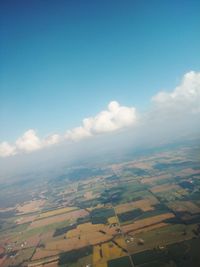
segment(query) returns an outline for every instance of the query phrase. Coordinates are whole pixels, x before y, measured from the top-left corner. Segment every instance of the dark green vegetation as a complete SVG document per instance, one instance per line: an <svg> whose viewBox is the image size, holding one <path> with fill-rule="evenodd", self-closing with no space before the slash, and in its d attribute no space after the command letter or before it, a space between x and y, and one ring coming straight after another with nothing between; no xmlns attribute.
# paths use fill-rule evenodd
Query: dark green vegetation
<svg viewBox="0 0 200 267"><path fill-rule="evenodd" d="M101 208L97 209L94 209L90 214L91 218L91 222L94 224L105 224L107 223L107 219L110 217L114 216L115 214L113 209L110 209Z"/></svg>
<svg viewBox="0 0 200 267"><path fill-rule="evenodd" d="M67 233L67 231L69 231L76 228L78 226L75 224L71 225L65 227L59 228L56 229L53 235L53 237L54 237Z"/></svg>
<svg viewBox="0 0 200 267"><path fill-rule="evenodd" d="M125 171L127 171L133 175L139 176L143 176L148 174L148 171L145 170L140 168L125 168Z"/></svg>
<svg viewBox="0 0 200 267"><path fill-rule="evenodd" d="M111 203L114 205L116 205L133 201L139 200L143 198L143 196L141 196L141 191L143 191L147 189L147 186L142 184L137 181L133 181L125 184L123 183L120 185L106 190L102 193L101 198L102 203L106 204L107 203ZM145 194L149 194L148 190Z"/></svg>
<svg viewBox="0 0 200 267"><path fill-rule="evenodd" d="M162 171L165 170L174 169L178 170L184 168L188 168L196 166L199 166L199 162L195 163L192 161L176 162L178 161L173 162L173 161L169 163L158 163L154 165L154 168Z"/></svg>
<svg viewBox="0 0 200 267"><path fill-rule="evenodd" d="M124 213L118 214L118 217L121 223L128 221L130 221L137 218L137 217L141 216L143 212L139 209L134 209L136 210L129 211Z"/></svg>
<svg viewBox="0 0 200 267"><path fill-rule="evenodd" d="M169 257L167 251L153 250L146 250L148 251L141 252L133 255L132 258L136 266L160 266L160 267L169 262Z"/></svg>
<svg viewBox="0 0 200 267"><path fill-rule="evenodd" d="M139 267L144 266L148 266L148 267L152 266L157 266L162 267L166 266L187 267L199 267L200 259L200 255L199 251L200 245L200 240L199 238L197 239L193 239L173 244L161 249L147 250L133 255L132 258L134 262L135 265Z"/></svg>
<svg viewBox="0 0 200 267"><path fill-rule="evenodd" d="M130 260L128 256L124 256L126 257L123 257L116 259L108 261L108 267L123 267L121 266L126 267L130 267L132 266Z"/></svg>
<svg viewBox="0 0 200 267"><path fill-rule="evenodd" d="M199 238L197 239L193 239L179 243L173 244L167 247L168 253L169 253L169 257L173 259L177 266L178 267L189 267L187 266L194 267L199 267L200 261L200 255L199 251L200 245L200 240Z"/></svg>
<svg viewBox="0 0 200 267"><path fill-rule="evenodd" d="M79 206L79 207L83 209L91 207L94 207L101 203L100 199L96 198L98 199L95 199L84 201L80 203L79 202L79 201L74 202Z"/></svg>
<svg viewBox="0 0 200 267"><path fill-rule="evenodd" d="M61 253L59 257L59 265L67 264L77 262L79 259L89 255L92 254L92 246L87 246L89 247L85 247L81 249L69 251L70 252Z"/></svg>

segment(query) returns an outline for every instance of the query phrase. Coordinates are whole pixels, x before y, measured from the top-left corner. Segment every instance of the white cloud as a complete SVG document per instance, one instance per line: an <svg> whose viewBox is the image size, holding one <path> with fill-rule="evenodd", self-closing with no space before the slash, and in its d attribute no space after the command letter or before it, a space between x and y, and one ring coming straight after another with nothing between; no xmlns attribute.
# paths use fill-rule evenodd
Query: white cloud
<svg viewBox="0 0 200 267"><path fill-rule="evenodd" d="M56 144L60 142L61 140L61 139L60 135L56 134L51 134L53 135L50 135L44 139L43 143L42 141L43 145L44 146L48 146Z"/></svg>
<svg viewBox="0 0 200 267"><path fill-rule="evenodd" d="M61 137L57 134L54 134L50 135L43 139L40 139L37 135L36 131L32 129L30 129L23 134L23 136L17 139L16 144L17 149L22 151L29 152L36 150L38 150L44 147L50 146L58 143L61 141Z"/></svg>
<svg viewBox="0 0 200 267"><path fill-rule="evenodd" d="M176 112L177 114L177 111L181 117L185 112L188 113L199 113L200 111L200 72L197 72L191 71L187 73L186 73L183 78L181 84L177 87L171 92L170 93L166 92L160 92L152 98L154 104L157 109L161 110L166 110L170 114Z"/></svg>
<svg viewBox="0 0 200 267"><path fill-rule="evenodd" d="M16 141L14 145L12 145L6 142L0 143L0 157L5 157L12 156L19 153L25 153L41 149L62 142L63 140L76 141L86 138L115 131L137 125L139 120L141 127L137 127L139 135L144 132L148 135L151 131L153 135L158 136L160 131L161 136L169 130L173 134L176 127L180 133L181 126L190 129L196 125L200 119L200 72L190 71L184 75L180 85L170 92L162 91L155 95L152 99L153 107L139 118L135 108L133 107L121 106L117 101L111 101L108 106L107 109L102 111L95 116L83 119L82 124L74 129L68 130L64 137L57 134L50 135L43 139L39 138L35 130L31 129L27 131L20 137Z"/></svg>
<svg viewBox="0 0 200 267"><path fill-rule="evenodd" d="M0 157L5 157L12 156L16 154L16 149L15 147L10 145L10 144L6 142L2 142L0 145Z"/></svg>
<svg viewBox="0 0 200 267"><path fill-rule="evenodd" d="M39 138L35 130L31 129L27 130L22 136L17 139L14 147L4 141L0 146L0 157L5 157L25 152L26 153L38 150L45 147L51 146L55 144L59 143L65 139L73 141L77 141L81 139L108 132L116 131L116 130L133 125L137 121L137 117L135 108L130 107L120 106L118 102L113 101L108 105L108 109L100 112L100 113L93 117L85 118L82 125L71 130L67 131L65 137L55 134L50 135L43 139Z"/></svg>
<svg viewBox="0 0 200 267"><path fill-rule="evenodd" d="M66 139L69 139L74 141L78 141L78 140L92 136L90 132L86 129L84 127L80 126L81 127L77 127L71 130L68 130L65 136Z"/></svg>
<svg viewBox="0 0 200 267"><path fill-rule="evenodd" d="M119 102L113 101L109 103L108 108L107 110L104 110L95 116L84 119L83 122L82 126L73 129L69 131L67 131L66 136L67 139L77 140L88 137L98 134L115 131L119 129L127 127L132 125L136 123L137 119L136 110L132 107L120 106Z"/></svg>
<svg viewBox="0 0 200 267"><path fill-rule="evenodd" d="M38 136L37 135L35 131L36 130L31 129L27 131L23 134L23 136L17 139L16 144L17 149L22 150L26 152L28 152L40 149L42 147L42 143Z"/></svg>

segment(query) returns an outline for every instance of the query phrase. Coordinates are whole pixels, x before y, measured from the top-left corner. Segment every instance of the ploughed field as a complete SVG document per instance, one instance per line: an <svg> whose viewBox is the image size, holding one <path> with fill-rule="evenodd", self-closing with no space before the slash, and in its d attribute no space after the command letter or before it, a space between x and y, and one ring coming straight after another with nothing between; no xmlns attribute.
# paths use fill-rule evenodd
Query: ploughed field
<svg viewBox="0 0 200 267"><path fill-rule="evenodd" d="M31 182L8 185L0 189L1 199L5 199L5 206L1 200L0 219L0 266L4 267L15 266L51 266L84 267L88 266L101 267L183 267L187 266L194 267L200 267L200 163L197 159L196 149L184 145L174 148L167 148L140 156L127 159L121 162L110 164L95 165L89 168L77 167L71 168L55 178L35 183Z"/></svg>

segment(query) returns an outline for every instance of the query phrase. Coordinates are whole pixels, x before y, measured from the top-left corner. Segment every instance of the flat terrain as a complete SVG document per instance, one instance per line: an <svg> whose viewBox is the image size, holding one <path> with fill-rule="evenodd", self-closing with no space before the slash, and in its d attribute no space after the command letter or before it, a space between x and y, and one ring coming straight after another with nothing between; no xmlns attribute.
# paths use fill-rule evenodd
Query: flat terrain
<svg viewBox="0 0 200 267"><path fill-rule="evenodd" d="M7 267L25 266L34 267L55 267L59 266L78 267L162 267L200 267L199 247L200 243L200 164L199 159L200 149L191 145L176 145L178 146L154 149L147 153L142 153L137 156L130 154L124 158L116 161L108 160L101 164L97 162L88 166L75 166L63 171L52 179L16 183L0 189L1 196L5 198L5 205L1 204L0 215L0 267Z"/></svg>

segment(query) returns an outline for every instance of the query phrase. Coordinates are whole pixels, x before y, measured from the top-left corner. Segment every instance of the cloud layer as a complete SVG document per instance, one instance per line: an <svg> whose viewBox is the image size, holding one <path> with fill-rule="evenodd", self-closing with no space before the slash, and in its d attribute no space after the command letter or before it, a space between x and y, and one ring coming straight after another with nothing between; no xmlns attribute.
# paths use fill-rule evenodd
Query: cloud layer
<svg viewBox="0 0 200 267"><path fill-rule="evenodd" d="M37 134L35 130L31 129L27 131L12 144L5 142L0 143L0 157L4 157L13 156L19 153L27 153L51 146L61 142L67 141L71 142L78 141L82 139L117 131L131 127L135 127L135 130L139 124L140 126L140 131L148 131L148 128L155 127L161 127L159 123L161 122L166 123L168 127L175 122L179 120L185 123L195 117L200 118L200 72L190 71L184 75L180 85L170 92L162 91L152 97L152 106L146 114L139 114L134 107L121 106L117 101L111 101L106 109L97 114L96 116L83 119L81 126L68 130L64 136L57 134L50 135L42 139Z"/></svg>
<svg viewBox="0 0 200 267"><path fill-rule="evenodd" d="M120 106L119 102L113 101L108 104L108 109L102 111L98 114L96 116L84 119L81 126L67 131L65 135L63 136L56 134L51 135L43 139L40 139L35 130L31 129L27 131L20 137L16 140L15 144L11 145L6 142L0 143L0 157L5 157L12 156L16 154L25 152L26 153L41 149L61 142L65 140L72 141L77 141L84 138L94 136L98 134L103 134L107 132L112 132L133 125L137 122L137 117L135 108L131 107Z"/></svg>
<svg viewBox="0 0 200 267"><path fill-rule="evenodd" d="M0 145L0 157L5 157L12 156L16 154L16 150L15 146L10 145L8 142L2 142Z"/></svg>
<svg viewBox="0 0 200 267"><path fill-rule="evenodd" d="M181 84L177 87L171 92L160 92L152 98L153 101L155 106L161 110L166 110L170 113L176 111L176 112L199 113L200 111L200 72L198 72L190 71L184 75Z"/></svg>
<svg viewBox="0 0 200 267"><path fill-rule="evenodd" d="M86 137L90 137L94 135L101 134L118 130L122 128L125 128L134 124L137 122L137 118L136 109L132 107L128 107L122 106L117 102L113 101L108 104L108 109L102 111L94 117L86 118L83 121L82 126L73 129L68 131L67 132L65 137L68 139L74 140L78 140Z"/></svg>

